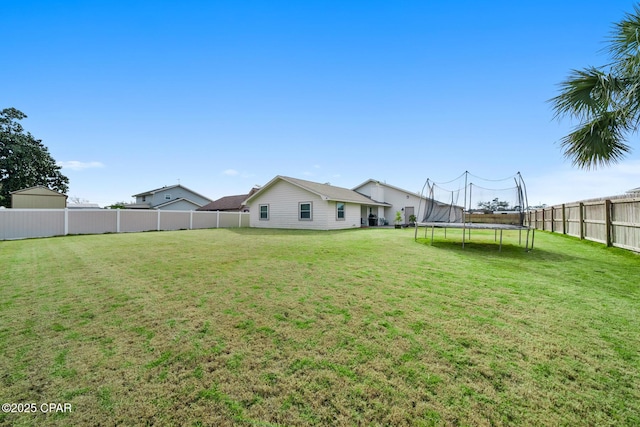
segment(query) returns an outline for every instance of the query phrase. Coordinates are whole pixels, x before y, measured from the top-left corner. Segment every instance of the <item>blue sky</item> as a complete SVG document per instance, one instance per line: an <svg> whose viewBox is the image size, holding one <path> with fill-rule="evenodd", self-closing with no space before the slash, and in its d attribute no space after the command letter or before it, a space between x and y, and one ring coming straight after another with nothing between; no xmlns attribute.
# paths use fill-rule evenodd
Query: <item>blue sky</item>
<svg viewBox="0 0 640 427"><path fill-rule="evenodd" d="M640 185L640 147L636 136L630 143L636 149L620 165L588 172L577 170L563 157L557 142L578 123L554 120L549 102L571 70L606 64L609 58L603 50L614 23L634 8L632 1L458 1L454 2L406 1L58 1L3 1L0 33L5 41L0 68L0 108L16 107L29 116L21 124L47 146L70 180L69 195L102 205L131 200L131 195L177 182L212 199L247 192L254 184L263 185L279 174L351 188L371 178L417 192L428 178L439 183L456 177L466 170L484 178L502 178L520 171L527 185L530 204L553 204L622 193Z"/></svg>

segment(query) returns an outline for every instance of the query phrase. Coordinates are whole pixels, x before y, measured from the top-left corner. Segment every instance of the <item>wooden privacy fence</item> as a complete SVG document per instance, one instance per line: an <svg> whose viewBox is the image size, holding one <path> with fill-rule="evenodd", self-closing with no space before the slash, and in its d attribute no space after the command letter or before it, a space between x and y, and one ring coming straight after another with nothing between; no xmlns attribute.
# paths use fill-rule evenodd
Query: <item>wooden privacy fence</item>
<svg viewBox="0 0 640 427"><path fill-rule="evenodd" d="M634 251L640 252L640 198L628 198L626 199L608 199L557 205L527 212L526 219L529 226L533 228L572 236Z"/></svg>
<svg viewBox="0 0 640 427"><path fill-rule="evenodd" d="M0 209L0 240L46 237L74 234L91 234L192 229L249 227L249 213L240 212L198 211L172 211L150 210L114 209L92 209L84 210L62 209Z"/></svg>

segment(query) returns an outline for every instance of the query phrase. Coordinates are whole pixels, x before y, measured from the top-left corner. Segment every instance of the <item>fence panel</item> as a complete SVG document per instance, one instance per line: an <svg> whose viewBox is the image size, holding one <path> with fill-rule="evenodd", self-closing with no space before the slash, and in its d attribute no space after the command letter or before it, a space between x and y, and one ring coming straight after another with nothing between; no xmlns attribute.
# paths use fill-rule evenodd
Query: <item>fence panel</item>
<svg viewBox="0 0 640 427"><path fill-rule="evenodd" d="M544 220L543 223L544 230L546 230L550 231L553 229L552 226L553 213L551 208L545 208L543 211Z"/></svg>
<svg viewBox="0 0 640 427"><path fill-rule="evenodd" d="M601 203L592 203L584 204L583 222L584 224L584 239L595 241L601 243L607 243L606 236L607 235L606 228L608 225L606 222L605 204L604 201Z"/></svg>
<svg viewBox="0 0 640 427"><path fill-rule="evenodd" d="M582 235L582 205L578 203L579 204L565 204L565 215L567 223L565 233L568 235L580 238Z"/></svg>
<svg viewBox="0 0 640 427"><path fill-rule="evenodd" d="M114 210L95 209L89 210L49 209L0 209L0 240L19 239L37 237L47 237L70 234L93 234L163 230L249 227L249 213L231 212L164 211L152 210L134 210L130 209Z"/></svg>
<svg viewBox="0 0 640 427"><path fill-rule="evenodd" d="M228 212L219 212L220 216L219 227L224 228L236 228L240 227L240 221L238 216L236 213Z"/></svg>
<svg viewBox="0 0 640 427"><path fill-rule="evenodd" d="M612 200L612 207L611 217L612 229L612 244L618 247L638 251L640 247L640 201L636 200Z"/></svg>
<svg viewBox="0 0 640 427"><path fill-rule="evenodd" d="M68 210L68 234L92 234L113 233L117 232L117 210Z"/></svg>
<svg viewBox="0 0 640 427"><path fill-rule="evenodd" d="M564 204L563 206L552 208L552 221L553 231L559 233L565 233L564 212Z"/></svg>
<svg viewBox="0 0 640 427"><path fill-rule="evenodd" d="M126 209L120 211L120 232L137 232L159 230L158 221L158 211L152 210L134 210Z"/></svg>
<svg viewBox="0 0 640 427"><path fill-rule="evenodd" d="M217 212L199 211L193 211L192 229L214 228L218 228L218 223L217 219L218 217Z"/></svg>
<svg viewBox="0 0 640 427"><path fill-rule="evenodd" d="M159 230L171 230L190 229L190 211L157 211L160 213Z"/></svg>
<svg viewBox="0 0 640 427"><path fill-rule="evenodd" d="M528 213L529 226L533 228L562 233L576 237L635 251L640 252L640 198L612 198L602 200L560 205L549 208L539 209ZM562 226L561 211L564 206L564 229ZM554 228L549 227L554 223Z"/></svg>
<svg viewBox="0 0 640 427"><path fill-rule="evenodd" d="M65 214L63 209L0 209L0 240L42 237L48 237L65 234Z"/></svg>

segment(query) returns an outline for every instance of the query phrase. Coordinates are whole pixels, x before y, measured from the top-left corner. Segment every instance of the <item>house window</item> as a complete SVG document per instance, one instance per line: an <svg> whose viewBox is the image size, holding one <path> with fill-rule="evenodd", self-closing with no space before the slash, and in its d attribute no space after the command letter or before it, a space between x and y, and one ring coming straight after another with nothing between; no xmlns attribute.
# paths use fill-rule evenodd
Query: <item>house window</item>
<svg viewBox="0 0 640 427"><path fill-rule="evenodd" d="M265 204L263 205L259 205L259 219L262 220L269 220L269 205Z"/></svg>
<svg viewBox="0 0 640 427"><path fill-rule="evenodd" d="M300 203L299 204L299 220L311 221L312 219L312 203L310 202L302 202Z"/></svg>
<svg viewBox="0 0 640 427"><path fill-rule="evenodd" d="M341 202L337 202L336 207L336 216L337 220L345 220L345 203Z"/></svg>
<svg viewBox="0 0 640 427"><path fill-rule="evenodd" d="M170 194L166 194L165 196L165 200L171 200L171 196Z"/></svg>
<svg viewBox="0 0 640 427"><path fill-rule="evenodd" d="M142 202L146 202L146 196L142 196Z"/></svg>

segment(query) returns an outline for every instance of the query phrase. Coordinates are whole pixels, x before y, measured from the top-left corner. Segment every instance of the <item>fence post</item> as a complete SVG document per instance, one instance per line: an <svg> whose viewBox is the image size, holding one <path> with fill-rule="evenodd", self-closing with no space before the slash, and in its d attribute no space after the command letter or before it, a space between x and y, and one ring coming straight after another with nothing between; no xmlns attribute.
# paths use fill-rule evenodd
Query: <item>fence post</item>
<svg viewBox="0 0 640 427"><path fill-rule="evenodd" d="M160 214L161 210L159 209L157 209L157 231L160 231L161 222L160 221Z"/></svg>
<svg viewBox="0 0 640 427"><path fill-rule="evenodd" d="M193 212L195 211L191 210L190 213L190 220L189 229L192 230L193 228Z"/></svg>
<svg viewBox="0 0 640 427"><path fill-rule="evenodd" d="M65 236L68 235L69 231L69 223L68 212L68 208L65 208L64 211L64 234Z"/></svg>
<svg viewBox="0 0 640 427"><path fill-rule="evenodd" d="M562 207L562 232L563 234L567 234L566 216L566 212L565 205L563 202Z"/></svg>
<svg viewBox="0 0 640 427"><path fill-rule="evenodd" d="M553 205L551 208L551 232L554 233L555 231L555 209Z"/></svg>
<svg viewBox="0 0 640 427"><path fill-rule="evenodd" d="M584 205L581 201L579 204L579 215L580 235L580 239L584 241L585 235L585 224L584 219L585 221L584 214Z"/></svg>
<svg viewBox="0 0 640 427"><path fill-rule="evenodd" d="M242 226L242 213L240 210L238 213L239 222L238 220L238 227L241 228Z"/></svg>
<svg viewBox="0 0 640 427"><path fill-rule="evenodd" d="M220 213L219 209L217 212L216 210L217 215L216 222L216 228L219 228Z"/></svg>
<svg viewBox="0 0 640 427"><path fill-rule="evenodd" d="M121 232L121 209L116 209L116 232L119 233Z"/></svg>
<svg viewBox="0 0 640 427"><path fill-rule="evenodd" d="M612 204L610 199L606 199L604 209L605 207L605 220L606 246L608 247L612 246L612 214L611 216Z"/></svg>
<svg viewBox="0 0 640 427"><path fill-rule="evenodd" d="M545 223L545 210L543 207L542 212L542 229L544 232L546 224Z"/></svg>

